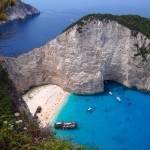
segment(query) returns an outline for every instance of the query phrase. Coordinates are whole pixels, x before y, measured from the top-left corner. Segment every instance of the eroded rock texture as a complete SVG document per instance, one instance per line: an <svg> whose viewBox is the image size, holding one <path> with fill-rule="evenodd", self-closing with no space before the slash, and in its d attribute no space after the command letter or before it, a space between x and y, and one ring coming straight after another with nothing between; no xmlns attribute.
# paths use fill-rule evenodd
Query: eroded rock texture
<svg viewBox="0 0 150 150"><path fill-rule="evenodd" d="M39 10L38 10L32 6L25 3L20 0L16 0L16 5L7 9L6 11L7 17L8 15L8 20L6 21L12 21L18 19L23 19L27 17L27 16L36 15L40 13Z"/></svg>
<svg viewBox="0 0 150 150"><path fill-rule="evenodd" d="M150 57L149 52L144 60L142 55L136 55L141 47L147 48L150 44L150 40L145 36L139 32L135 34L131 30L115 21L100 21L91 21L82 27L82 32L78 30L78 25L74 26L53 40L44 45L43 47L35 49L28 53L21 55L16 58L3 58L3 66L7 69L10 76L19 91L22 92L28 89L33 86L37 86L45 84L55 84L60 86L67 91L79 94L92 94L102 92L104 88L104 80L113 80L123 84L128 87L135 87L138 89L143 90L150 91Z"/></svg>

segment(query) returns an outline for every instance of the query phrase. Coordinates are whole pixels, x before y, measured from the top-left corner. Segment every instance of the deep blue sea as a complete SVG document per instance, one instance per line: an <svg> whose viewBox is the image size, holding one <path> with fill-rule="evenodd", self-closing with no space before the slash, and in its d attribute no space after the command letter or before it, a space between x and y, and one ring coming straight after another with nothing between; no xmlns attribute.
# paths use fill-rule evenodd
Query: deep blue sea
<svg viewBox="0 0 150 150"><path fill-rule="evenodd" d="M27 52L34 48L39 47L46 43L48 41L54 38L58 35L70 24L78 19L82 16L91 13L106 13L119 14L117 15L124 14L136 14L147 17L150 17L150 0L94 0L38 0L22 0L38 8L41 12L40 16L33 17L26 20L18 21L13 22L3 26L0 26L0 33L5 33L0 35L0 55L12 56Z"/></svg>
<svg viewBox="0 0 150 150"><path fill-rule="evenodd" d="M132 90L113 82L110 82L105 85L105 93L92 96L84 96L70 95L66 103L58 115L55 119L57 121L76 121L79 125L78 130L68 131L57 131L56 135L80 144L84 144L90 147L98 146L103 150L150 150L150 94L146 94L136 90ZM91 13L109 13L121 15L122 14L136 14L150 18L150 0L104 0L106 1L98 0L77 0L73 1L69 0L23 0L37 7L41 12L40 16L31 17L25 20L16 21L0 26L0 55L11 56L15 56L29 51L34 48L39 47L51 40L61 33L66 27L84 15ZM90 107L95 107L95 111L92 113L88 113L87 110ZM121 96L122 102L120 103L116 100L116 96ZM112 91L113 96L109 95L107 91Z"/></svg>
<svg viewBox="0 0 150 150"><path fill-rule="evenodd" d="M150 150L150 94L143 93L138 91L129 89L119 84L113 82L109 82L105 84L105 93L93 96L85 96L69 95L67 102L62 109L54 121L74 122L74 121L78 123L79 128L76 130L55 130L57 136L62 138L62 137L66 139L76 143L83 144L89 147L98 147L102 150ZM87 110L90 106L96 109L90 114ZM122 100L122 102L118 102L116 98L118 95ZM110 90L114 95L108 95Z"/></svg>

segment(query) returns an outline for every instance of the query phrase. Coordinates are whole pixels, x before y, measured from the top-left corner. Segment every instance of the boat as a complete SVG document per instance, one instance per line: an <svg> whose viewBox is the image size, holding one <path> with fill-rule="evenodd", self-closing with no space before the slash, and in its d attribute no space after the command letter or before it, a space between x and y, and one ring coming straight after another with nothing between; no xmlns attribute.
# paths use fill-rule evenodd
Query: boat
<svg viewBox="0 0 150 150"><path fill-rule="evenodd" d="M113 95L111 91L109 91L109 95Z"/></svg>
<svg viewBox="0 0 150 150"><path fill-rule="evenodd" d="M95 107L90 107L86 110L89 112L93 112L95 109Z"/></svg>
<svg viewBox="0 0 150 150"><path fill-rule="evenodd" d="M118 102L121 102L122 101L120 97L117 96L116 98Z"/></svg>
<svg viewBox="0 0 150 150"><path fill-rule="evenodd" d="M94 109L90 107L89 106L88 111L92 111Z"/></svg>
<svg viewBox="0 0 150 150"><path fill-rule="evenodd" d="M77 124L76 122L57 122L54 124L54 128L57 129L76 129L78 125Z"/></svg>

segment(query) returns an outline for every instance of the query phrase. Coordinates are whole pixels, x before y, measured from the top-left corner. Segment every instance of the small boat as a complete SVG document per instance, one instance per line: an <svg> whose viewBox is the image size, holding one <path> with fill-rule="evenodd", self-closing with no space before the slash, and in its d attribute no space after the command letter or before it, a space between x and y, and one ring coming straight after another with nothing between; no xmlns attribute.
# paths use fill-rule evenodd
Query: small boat
<svg viewBox="0 0 150 150"><path fill-rule="evenodd" d="M120 97L117 96L116 98L118 102L121 102L122 101Z"/></svg>
<svg viewBox="0 0 150 150"><path fill-rule="evenodd" d="M111 91L109 91L109 95L113 95Z"/></svg>
<svg viewBox="0 0 150 150"><path fill-rule="evenodd" d="M93 108L89 107L88 110L89 111L93 110Z"/></svg>
<svg viewBox="0 0 150 150"><path fill-rule="evenodd" d="M58 122L54 124L54 128L57 129L76 129L77 127L77 123L73 122Z"/></svg>
<svg viewBox="0 0 150 150"><path fill-rule="evenodd" d="M89 112L93 112L95 109L95 107L90 107L86 110Z"/></svg>

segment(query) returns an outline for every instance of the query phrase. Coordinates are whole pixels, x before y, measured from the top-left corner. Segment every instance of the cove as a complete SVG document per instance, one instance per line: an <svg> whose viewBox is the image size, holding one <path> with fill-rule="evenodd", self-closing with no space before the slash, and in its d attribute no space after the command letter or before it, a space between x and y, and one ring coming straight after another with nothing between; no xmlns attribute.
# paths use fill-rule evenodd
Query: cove
<svg viewBox="0 0 150 150"><path fill-rule="evenodd" d="M89 147L99 146L101 150L150 150L150 145L149 141L150 137L150 94L146 94L138 91L129 89L119 84L112 82L106 83L106 87L105 93L92 96L85 96L69 95L67 102L57 116L56 115L55 121L76 121L79 125L79 129L71 131L63 131L59 130L55 131L57 136L62 138L64 137L68 140L81 144L85 144ZM122 1L116 0L111 0L111 2L104 2L96 0L91 1L89 0L83 0L81 6L81 0L73 1L75 4L69 3L72 1L66 0L61 1L55 0L57 1L48 0L50 1L34 0L23 0L37 7L42 13L38 16L20 21L16 21L0 26L0 33L5 33L0 35L0 55L11 56L15 56L29 51L34 48L39 47L51 40L61 33L66 27L84 15L95 12L100 13L127 14L138 14L146 17L150 17L150 13L149 9L150 3L148 0L139 1L133 0ZM87 109L92 106L96 108L93 113L87 113ZM119 96L123 99L122 103L117 102L116 96ZM112 90L113 96L112 96L107 93Z"/></svg>
<svg viewBox="0 0 150 150"><path fill-rule="evenodd" d="M57 137L64 138L68 140L76 143L85 145L89 147L98 147L102 150L150 150L150 145L149 141L150 137L150 127L149 129L150 121L150 94L141 92L131 89L125 87L117 83L113 82L109 82L105 84L105 91L104 93L92 96L83 96L75 95L71 94L68 98L67 102L56 117L54 122L61 121L68 122L68 121L72 122L73 121L77 122L79 126L77 130L54 130ZM96 108L93 113L88 113L87 110L90 107L94 107ZM122 100L121 104L116 100L116 96L119 96ZM107 94L110 90L114 94L112 95Z"/></svg>

